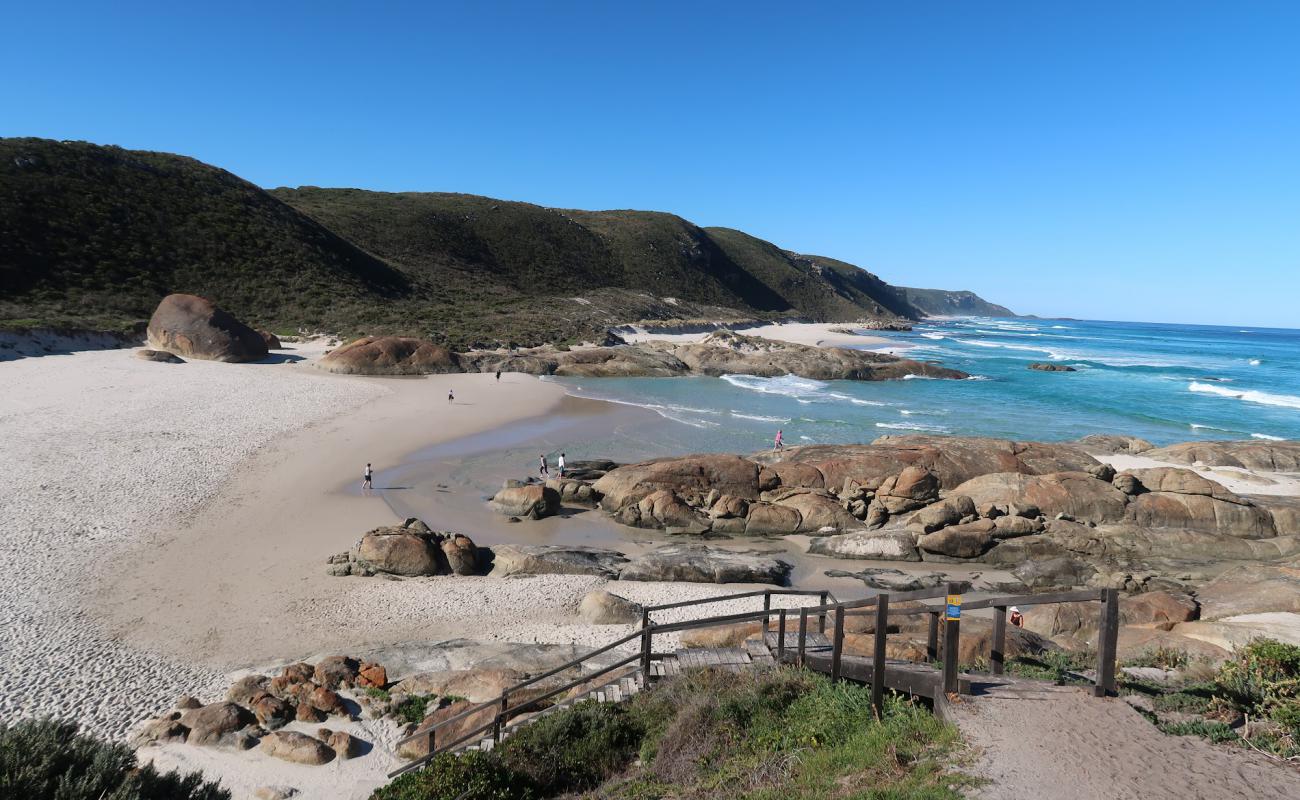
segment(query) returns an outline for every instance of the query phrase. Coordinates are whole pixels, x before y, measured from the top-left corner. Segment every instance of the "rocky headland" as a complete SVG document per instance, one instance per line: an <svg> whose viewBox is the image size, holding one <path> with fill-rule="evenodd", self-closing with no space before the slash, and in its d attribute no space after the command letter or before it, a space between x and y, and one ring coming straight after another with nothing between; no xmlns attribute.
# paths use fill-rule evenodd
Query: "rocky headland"
<svg viewBox="0 0 1300 800"><path fill-rule="evenodd" d="M749 336L719 329L698 342L684 343L653 341L630 345L595 346L566 349L549 346L528 349L454 352L429 342L401 337L367 337L334 350L321 359L319 366L329 371L350 374L420 374L454 372L502 372L583 377L663 377L740 374L770 377L789 375L820 380L893 380L911 375L934 378L962 379L968 374L934 364L881 353L834 347L816 347Z"/></svg>

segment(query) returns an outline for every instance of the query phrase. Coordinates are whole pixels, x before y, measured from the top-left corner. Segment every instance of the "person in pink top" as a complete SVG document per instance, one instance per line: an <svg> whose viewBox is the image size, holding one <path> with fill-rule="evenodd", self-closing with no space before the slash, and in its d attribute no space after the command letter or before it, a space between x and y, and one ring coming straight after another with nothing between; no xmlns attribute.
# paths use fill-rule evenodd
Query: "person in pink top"
<svg viewBox="0 0 1300 800"><path fill-rule="evenodd" d="M778 430L774 440L774 451L783 450L783 434L782 430Z"/></svg>

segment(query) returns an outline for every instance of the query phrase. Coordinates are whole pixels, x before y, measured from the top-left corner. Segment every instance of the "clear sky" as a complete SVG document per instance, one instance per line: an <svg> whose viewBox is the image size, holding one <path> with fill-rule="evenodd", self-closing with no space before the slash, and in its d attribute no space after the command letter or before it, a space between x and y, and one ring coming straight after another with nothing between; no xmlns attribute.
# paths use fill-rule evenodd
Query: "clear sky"
<svg viewBox="0 0 1300 800"><path fill-rule="evenodd" d="M982 2L978 0L833 3L701 2L370 2L70 3L7 3L0 35L0 135L76 139L192 155L267 187L308 185L467 192L561 207L665 209L698 223L739 228L790 249L852 261L902 285L971 289L1024 313L1094 318L1300 327L1300 2L1228 2Z"/></svg>

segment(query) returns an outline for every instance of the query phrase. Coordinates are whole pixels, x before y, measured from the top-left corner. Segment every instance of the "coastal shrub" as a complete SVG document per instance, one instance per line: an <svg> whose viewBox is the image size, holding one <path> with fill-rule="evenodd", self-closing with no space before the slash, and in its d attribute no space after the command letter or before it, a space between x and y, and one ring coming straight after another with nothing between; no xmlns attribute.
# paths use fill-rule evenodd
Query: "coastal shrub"
<svg viewBox="0 0 1300 800"><path fill-rule="evenodd" d="M138 768L134 752L126 745L104 742L79 732L75 723L47 719L21 721L10 726L0 721L0 797L28 800L230 800L230 793L220 788L218 783L205 781L201 773L181 774L174 771L161 775L150 765Z"/></svg>
<svg viewBox="0 0 1300 800"><path fill-rule="evenodd" d="M372 793L370 800L529 800L539 796L527 778L512 771L495 752L472 752L457 754L444 753L434 757L420 770L406 773Z"/></svg>
<svg viewBox="0 0 1300 800"><path fill-rule="evenodd" d="M1237 651L1232 659L1223 664L1218 677L1218 682L1229 696L1242 707L1266 714L1276 707L1300 698L1300 647L1269 639L1256 639Z"/></svg>
<svg viewBox="0 0 1300 800"><path fill-rule="evenodd" d="M715 670L693 670L620 704L580 703L527 724L491 752L436 756L429 769L404 776L372 795L372 800L448 800L504 797L543 798L555 796L636 800L675 797L763 800L839 800L846 798L908 798L912 800L954 800L972 780L950 771L943 756L958 742L956 732L922 707L890 696L881 720L873 716L869 687L831 681L806 670L782 669L737 674Z"/></svg>
<svg viewBox="0 0 1300 800"><path fill-rule="evenodd" d="M430 703L437 703L437 697L433 695L408 695L393 707L391 712L393 716L407 723L420 724L428 714Z"/></svg>
<svg viewBox="0 0 1300 800"><path fill-rule="evenodd" d="M1222 722L1206 720L1198 720L1189 722L1167 723L1159 723L1158 728L1166 734L1182 736L1199 736L1215 743L1232 742L1239 741L1240 737L1231 727Z"/></svg>
<svg viewBox="0 0 1300 800"><path fill-rule="evenodd" d="M581 702L561 713L552 714L520 729L499 747L501 759L511 771L527 776L530 782L546 795L592 788L625 767L636 754L644 733L643 728L625 706L617 704L601 704L591 700Z"/></svg>

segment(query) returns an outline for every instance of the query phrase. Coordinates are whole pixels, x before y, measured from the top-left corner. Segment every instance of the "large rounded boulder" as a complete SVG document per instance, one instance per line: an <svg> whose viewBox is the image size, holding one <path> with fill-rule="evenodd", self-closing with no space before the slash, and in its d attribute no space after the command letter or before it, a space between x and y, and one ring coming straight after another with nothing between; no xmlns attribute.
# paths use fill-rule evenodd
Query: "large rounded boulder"
<svg viewBox="0 0 1300 800"><path fill-rule="evenodd" d="M376 571L405 576L435 575L444 573L443 563L438 557L441 552L430 538L399 527L387 527L373 530L363 536L356 552L357 560L366 564Z"/></svg>
<svg viewBox="0 0 1300 800"><path fill-rule="evenodd" d="M408 375L458 373L463 371L456 354L446 348L429 341L408 337L384 336L380 337L363 337L333 350L320 360L319 366L330 372L344 374L377 375Z"/></svg>
<svg viewBox="0 0 1300 800"><path fill-rule="evenodd" d="M148 340L152 349L190 358L230 362L249 362L264 358L268 355L267 345L260 334L205 298L187 294L171 294L162 300L152 316L147 328Z"/></svg>
<svg viewBox="0 0 1300 800"><path fill-rule="evenodd" d="M497 492L490 502L492 509L498 513L508 516L535 519L539 519L559 513L561 503L559 494L556 490L542 484L526 484L515 486L508 486Z"/></svg>

